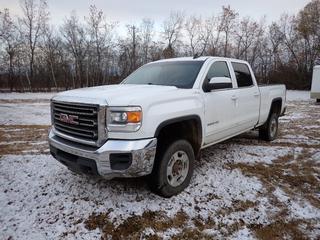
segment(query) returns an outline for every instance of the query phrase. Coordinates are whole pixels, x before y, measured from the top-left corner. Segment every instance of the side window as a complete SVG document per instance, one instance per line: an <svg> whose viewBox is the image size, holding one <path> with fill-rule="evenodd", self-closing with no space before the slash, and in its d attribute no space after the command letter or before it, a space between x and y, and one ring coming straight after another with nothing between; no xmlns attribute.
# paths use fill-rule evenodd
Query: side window
<svg viewBox="0 0 320 240"><path fill-rule="evenodd" d="M229 69L228 68L227 63L223 61L218 61L220 62L214 62L211 66L209 70L207 75L207 79L210 79L214 77L226 77L231 78Z"/></svg>
<svg viewBox="0 0 320 240"><path fill-rule="evenodd" d="M235 74L237 82L239 88L244 87L248 87L253 85L253 82L251 74L249 69L247 65L246 64L238 63L232 63L232 64Z"/></svg>

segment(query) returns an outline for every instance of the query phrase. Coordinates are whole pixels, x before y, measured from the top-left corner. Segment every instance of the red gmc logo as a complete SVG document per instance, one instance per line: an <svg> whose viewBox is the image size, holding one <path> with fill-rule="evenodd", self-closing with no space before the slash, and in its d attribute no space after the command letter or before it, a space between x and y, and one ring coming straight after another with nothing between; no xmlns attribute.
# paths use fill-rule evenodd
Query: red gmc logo
<svg viewBox="0 0 320 240"><path fill-rule="evenodd" d="M78 116L65 114L64 113L60 113L59 120L66 123L75 125L79 125L79 122L74 120L78 120Z"/></svg>

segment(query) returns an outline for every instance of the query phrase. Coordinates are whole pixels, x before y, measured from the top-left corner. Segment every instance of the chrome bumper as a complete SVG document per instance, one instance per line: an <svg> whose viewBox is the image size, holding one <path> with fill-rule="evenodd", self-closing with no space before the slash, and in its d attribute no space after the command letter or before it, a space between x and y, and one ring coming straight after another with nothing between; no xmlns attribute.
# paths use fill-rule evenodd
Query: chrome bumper
<svg viewBox="0 0 320 240"><path fill-rule="evenodd" d="M110 179L116 177L135 177L147 175L151 173L153 167L156 151L157 139L155 138L139 140L109 140L99 148L94 148L69 141L55 135L51 129L49 136L49 142L50 146L61 151L66 153L70 156L80 157L89 160L95 161L97 169L98 175ZM121 154L126 153L131 154L132 158L131 166L124 170L115 170L111 168L110 159L110 154Z"/></svg>

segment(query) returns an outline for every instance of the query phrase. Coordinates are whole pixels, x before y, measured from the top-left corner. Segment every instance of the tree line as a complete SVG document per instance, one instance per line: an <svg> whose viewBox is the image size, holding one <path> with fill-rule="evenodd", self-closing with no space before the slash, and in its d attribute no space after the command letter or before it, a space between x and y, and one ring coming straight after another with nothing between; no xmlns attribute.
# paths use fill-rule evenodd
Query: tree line
<svg viewBox="0 0 320 240"><path fill-rule="evenodd" d="M262 18L258 21L248 17L240 17L237 11L228 6L223 6L220 12L208 17L190 15L177 11L172 12L156 29L154 20L148 18L142 19L140 23L126 24L126 34L119 35L118 31L120 23L108 21L103 11L94 5L90 6L87 16L80 19L74 11L66 18L61 26L50 26L50 14L48 5L46 0L21 0L20 5L22 12L22 16L12 16L9 9L0 10L0 89L11 91L41 91L64 90L81 87L118 83L136 69L146 63L160 59L185 56L216 56L231 57L248 61L253 68L260 83L285 83L289 89L310 89L312 70L320 56L320 0L313 0L309 3L295 15L284 14L277 21L267 24L266 19Z"/></svg>

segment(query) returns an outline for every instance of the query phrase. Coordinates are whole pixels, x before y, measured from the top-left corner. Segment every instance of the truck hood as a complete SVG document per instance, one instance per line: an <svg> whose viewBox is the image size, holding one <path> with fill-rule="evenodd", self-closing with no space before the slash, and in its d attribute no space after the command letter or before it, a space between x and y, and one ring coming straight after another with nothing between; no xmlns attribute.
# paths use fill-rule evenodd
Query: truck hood
<svg viewBox="0 0 320 240"><path fill-rule="evenodd" d="M159 95L168 94L185 89L179 89L173 86L146 85L119 84L117 85L111 85L94 87L77 89L63 92L59 93L54 96L52 100L71 102L87 103L92 104L99 104L113 106L117 106L140 105L144 101L149 99L149 100Z"/></svg>

